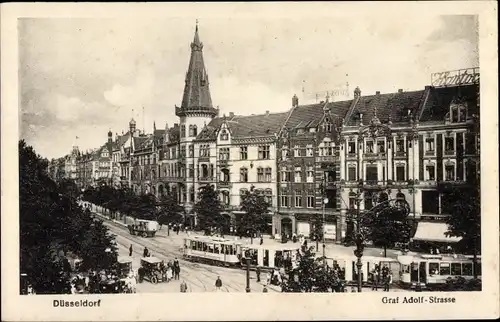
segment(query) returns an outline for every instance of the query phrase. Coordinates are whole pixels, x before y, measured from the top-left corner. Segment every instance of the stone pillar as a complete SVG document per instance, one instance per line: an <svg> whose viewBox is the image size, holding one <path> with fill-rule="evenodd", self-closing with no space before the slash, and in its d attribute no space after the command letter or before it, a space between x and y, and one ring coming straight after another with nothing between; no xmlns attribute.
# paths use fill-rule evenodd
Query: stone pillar
<svg viewBox="0 0 500 322"><path fill-rule="evenodd" d="M424 179L419 177L420 170L419 172L420 166L419 143L418 136L414 141L414 146L413 144L414 152L413 160L414 170L414 179L417 180L421 180Z"/></svg>
<svg viewBox="0 0 500 322"><path fill-rule="evenodd" d="M340 155L340 179L346 180L345 171L345 160L347 144L347 139L345 139L344 142L341 142Z"/></svg>
<svg viewBox="0 0 500 322"><path fill-rule="evenodd" d="M358 157L358 180L364 180L363 161L363 141L358 139L357 145Z"/></svg>
<svg viewBox="0 0 500 322"><path fill-rule="evenodd" d="M389 139L391 142L387 142L388 143L387 146L387 177L385 177L389 180L393 180L393 152L395 147L394 144L395 144L394 137L391 136Z"/></svg>

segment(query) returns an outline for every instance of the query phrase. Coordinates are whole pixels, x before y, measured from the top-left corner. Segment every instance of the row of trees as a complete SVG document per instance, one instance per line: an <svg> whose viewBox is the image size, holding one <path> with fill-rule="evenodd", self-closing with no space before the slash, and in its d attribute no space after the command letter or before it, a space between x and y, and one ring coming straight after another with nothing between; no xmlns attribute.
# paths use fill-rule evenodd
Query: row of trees
<svg viewBox="0 0 500 322"><path fill-rule="evenodd" d="M197 222L197 229L205 231L207 234L214 230L223 233L228 233L231 226L235 227L237 233L251 237L264 229L266 225L265 216L268 212L269 205L262 194L252 189L243 196L240 207L242 214L232 218L226 211L220 199L218 191L211 184L199 188L198 200L195 204L193 210L196 214ZM178 224L184 221L184 210L177 201L176 197L168 193L158 197L152 194L137 195L127 188L116 189L110 186L103 185L96 188L90 188L84 191L83 199L108 209L111 216L121 216L125 215L140 219L157 220L161 224L173 223Z"/></svg>
<svg viewBox="0 0 500 322"><path fill-rule="evenodd" d="M163 195L159 198L152 194L136 195L130 188L123 188L117 189L106 185L102 185L95 188L91 187L83 192L83 198L84 200L106 208L110 213L113 218L128 216L139 219L152 220L156 220L161 224L169 224L167 223L179 224L183 222L183 208L179 206L175 198L168 193Z"/></svg>
<svg viewBox="0 0 500 322"><path fill-rule="evenodd" d="M113 242L113 237L108 233L108 229L99 221L95 221L90 214L82 209L77 202L78 190L72 181L66 179L56 183L48 175L47 170L48 162L35 152L33 148L21 140L18 145L19 149L19 189L20 211L19 215L20 225L20 270L22 275L21 284L29 283L35 292L41 294L57 294L66 293L70 291L69 279L72 268L68 259L74 257L81 259L81 270L99 270L108 268L116 262L117 250Z"/></svg>

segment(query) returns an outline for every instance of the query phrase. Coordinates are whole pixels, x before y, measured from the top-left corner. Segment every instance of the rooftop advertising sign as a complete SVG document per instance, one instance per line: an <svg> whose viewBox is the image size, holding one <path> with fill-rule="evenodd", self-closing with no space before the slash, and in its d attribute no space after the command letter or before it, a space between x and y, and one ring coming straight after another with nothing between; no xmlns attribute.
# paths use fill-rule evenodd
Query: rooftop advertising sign
<svg viewBox="0 0 500 322"><path fill-rule="evenodd" d="M474 67L476 68L472 68L436 73L431 74L431 85L437 87L457 86L461 85L465 85L478 84L480 78L479 67Z"/></svg>

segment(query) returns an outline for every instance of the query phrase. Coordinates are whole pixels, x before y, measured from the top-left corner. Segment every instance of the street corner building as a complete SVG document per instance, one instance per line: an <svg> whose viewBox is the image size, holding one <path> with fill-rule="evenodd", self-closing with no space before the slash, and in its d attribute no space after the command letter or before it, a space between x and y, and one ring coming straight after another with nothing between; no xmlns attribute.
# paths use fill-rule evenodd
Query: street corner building
<svg viewBox="0 0 500 322"><path fill-rule="evenodd" d="M240 211L241 196L251 188L263 194L271 206L267 219L267 234L280 236L295 234L309 236L318 222L324 221L324 239L342 243L350 224L349 209L359 206L360 211L368 210L381 202L403 199L409 203L411 219L415 219L414 240L445 241L443 218L450 214L454 200L450 199L449 188L479 186L479 68L451 72L454 78L440 78L422 90L391 93L364 93L357 86L353 92L353 100L333 101L327 94L323 101L301 106L298 96L292 95L289 112L257 115L220 114L212 102L209 79L203 57L203 46L196 26L181 104L173 107L179 121L171 126L165 122L164 127L147 134L138 130L134 118L129 122L127 131L114 135L110 131L104 144L95 150L82 152L75 146L67 157L49 162L49 172L56 178L66 177L75 179L82 188L104 184L129 187L136 193L152 193L158 196L169 193L176 197L194 224L197 215L192 212L199 187L210 184L216 187L227 212L234 218Z"/></svg>

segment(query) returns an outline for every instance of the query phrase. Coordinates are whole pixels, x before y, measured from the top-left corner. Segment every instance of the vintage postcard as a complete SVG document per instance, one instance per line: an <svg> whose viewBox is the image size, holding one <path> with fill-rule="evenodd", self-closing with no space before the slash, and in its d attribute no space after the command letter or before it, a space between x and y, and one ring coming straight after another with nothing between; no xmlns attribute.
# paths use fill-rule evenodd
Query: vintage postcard
<svg viewBox="0 0 500 322"><path fill-rule="evenodd" d="M402 319L449 319L494 318L499 316L497 18L497 3L492 1L452 2L418 2L130 3L63 3L1 4L2 189L2 319L9 321L287 320Z"/></svg>

